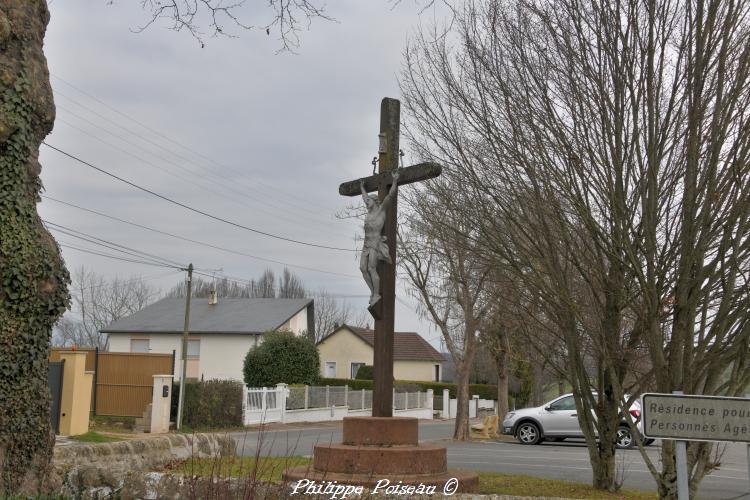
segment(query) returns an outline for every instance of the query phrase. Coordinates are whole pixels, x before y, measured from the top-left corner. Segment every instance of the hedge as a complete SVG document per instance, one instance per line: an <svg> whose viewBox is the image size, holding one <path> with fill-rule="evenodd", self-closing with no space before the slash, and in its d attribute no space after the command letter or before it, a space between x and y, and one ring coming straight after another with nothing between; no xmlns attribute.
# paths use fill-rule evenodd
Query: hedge
<svg viewBox="0 0 750 500"><path fill-rule="evenodd" d="M355 379L360 380L373 380L374 370L373 365L365 365L358 368Z"/></svg>
<svg viewBox="0 0 750 500"><path fill-rule="evenodd" d="M242 403L243 384L239 381L233 380L210 380L198 382L186 382L184 404L183 425L195 428L228 428L239 427L243 426ZM177 403L179 396L179 383L175 383L173 387L172 398L171 418L176 419Z"/></svg>
<svg viewBox="0 0 750 500"><path fill-rule="evenodd" d="M250 349L246 355L243 366L244 383L249 387L270 387L279 383L315 385L319 376L319 354L316 346L305 336L296 336L290 332L282 332L274 331L265 333L263 342L256 347Z"/></svg>
<svg viewBox="0 0 750 500"><path fill-rule="evenodd" d="M448 389L449 393L452 398L456 398L456 384L439 382L413 381L408 381L394 380L394 386L397 391L413 390L412 387L424 391L431 389L437 394L442 394L444 389ZM373 385L373 380L342 379L334 378L320 378L319 385L341 386L348 385L352 390L368 389L372 389ZM482 399L496 400L498 392L497 386L489 384L469 384L469 392L470 396L477 395Z"/></svg>

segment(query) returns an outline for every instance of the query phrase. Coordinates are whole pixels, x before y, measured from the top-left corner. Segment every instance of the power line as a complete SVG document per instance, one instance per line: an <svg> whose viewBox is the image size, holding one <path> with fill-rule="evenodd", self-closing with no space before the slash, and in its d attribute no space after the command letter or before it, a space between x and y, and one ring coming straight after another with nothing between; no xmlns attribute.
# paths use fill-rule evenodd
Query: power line
<svg viewBox="0 0 750 500"><path fill-rule="evenodd" d="M163 231L110 215L94 210L86 208L45 195L42 195L43 198L93 214L146 230L181 240L237 255L294 268L315 272L350 278L358 279L361 277L358 276L330 271L299 265L262 257L227 248Z"/></svg>
<svg viewBox="0 0 750 500"><path fill-rule="evenodd" d="M244 173L225 164L220 163L209 157L197 151L192 149L188 146L173 139L157 130L110 105L98 98L56 75L51 73L52 77L81 94L89 98L115 113L138 125L186 151L190 152L195 156L203 159L220 168L240 175L244 175ZM295 197L269 184L256 180L257 183L291 200L290 204L294 205ZM67 99L86 109L88 108L55 89L55 93L58 93ZM115 123L119 127L138 137L138 135L126 128ZM329 211L331 208L318 204L310 203ZM189 161L190 160L172 152L174 155ZM171 151L163 146L158 146L167 151ZM101 116L100 114L90 110L95 114ZM106 118L102 117L106 120L114 123ZM299 207L305 210L306 207Z"/></svg>
<svg viewBox="0 0 750 500"><path fill-rule="evenodd" d="M246 192L240 190L235 187L236 182L230 180L223 176L214 174L213 176L190 169L170 159L155 153L128 139L83 117L59 104L59 108L98 129L164 162L172 165L178 169L201 180L215 185L225 191L227 190L239 196L238 198L228 197L226 192L219 192L204 185L197 186L223 198L227 198L253 210L299 225L304 225L300 218L306 219L317 224L328 224L332 221L325 221L321 218L311 216L309 210L302 213L289 210L285 207L273 203L266 200L261 201L255 200L257 204L264 204L276 210L275 212L245 203L244 199L249 198ZM102 143L170 175L174 176L183 181L188 182L183 176L150 161L126 149L101 138L73 124L58 116L58 121ZM141 139L160 147L159 145L113 122L117 126ZM199 167L200 166L183 157L165 148L165 151ZM285 212L294 218L281 216L278 212ZM212 177L216 176L225 181L221 182ZM89 111L98 116L102 116L93 111ZM85 107L72 100L72 101L80 106Z"/></svg>
<svg viewBox="0 0 750 500"><path fill-rule="evenodd" d="M79 231L42 219L47 226L52 226L51 229L73 237L82 240L136 257L149 259L157 263L171 266L177 268L185 268L185 265L174 261L129 247Z"/></svg>
<svg viewBox="0 0 750 500"><path fill-rule="evenodd" d="M356 250L311 243L289 238L266 232L228 220L223 218L195 208L167 197L122 178L75 156L45 142L41 142L46 146L78 162L135 188L168 202L204 216L229 225L268 237L292 243L313 247L339 251L355 252Z"/></svg>
<svg viewBox="0 0 750 500"><path fill-rule="evenodd" d="M69 291L72 293L87 291L89 290L106 288L113 289L117 286L127 284L153 280L168 277L184 271L180 270L174 270L166 273L160 273L152 275L142 276L137 276L127 280L110 283L109 282L80 288L73 286L69 287Z"/></svg>
<svg viewBox="0 0 750 500"><path fill-rule="evenodd" d="M170 266L147 261L138 260L130 259L119 256L109 254L90 249L85 248L81 248L74 245L68 243L58 242L59 246L63 248L66 248L86 253L100 256L112 259L126 262L135 263L157 267L170 268L174 268L174 266Z"/></svg>

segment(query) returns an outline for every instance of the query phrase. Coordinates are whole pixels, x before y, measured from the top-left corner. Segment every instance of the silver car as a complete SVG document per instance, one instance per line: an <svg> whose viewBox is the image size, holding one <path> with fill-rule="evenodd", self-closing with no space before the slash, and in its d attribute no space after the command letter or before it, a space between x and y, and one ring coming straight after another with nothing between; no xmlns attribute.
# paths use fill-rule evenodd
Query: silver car
<svg viewBox="0 0 750 500"><path fill-rule="evenodd" d="M554 441L562 441L567 438L583 438L584 436L579 424L573 394L566 394L537 407L511 411L506 416L502 424L503 433L514 436L523 444L530 445L537 444L545 440ZM635 443L630 428L623 417L618 429L616 444L617 448L631 448ZM636 400L628 410L636 424L638 429L642 430L642 424L640 418L640 402ZM651 444L654 440L644 440L645 445Z"/></svg>

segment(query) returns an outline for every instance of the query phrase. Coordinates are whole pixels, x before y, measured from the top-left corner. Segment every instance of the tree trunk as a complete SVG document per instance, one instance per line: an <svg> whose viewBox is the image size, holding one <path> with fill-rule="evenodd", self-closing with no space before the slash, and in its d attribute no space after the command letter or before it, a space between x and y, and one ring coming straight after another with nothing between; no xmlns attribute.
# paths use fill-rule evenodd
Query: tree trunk
<svg viewBox="0 0 750 500"><path fill-rule="evenodd" d="M41 184L38 154L41 141L52 129L55 113L48 71L42 45L49 14L45 0L0 0L0 375L0 497L43 493L49 484L48 472L54 439L49 417L48 353L51 328L69 304L67 288L69 278L56 243L43 226L36 210Z"/></svg>
<svg viewBox="0 0 750 500"><path fill-rule="evenodd" d="M533 385L533 406L541 406L544 402L544 367L542 362L538 359L531 358L531 366L530 373L532 377Z"/></svg>
<svg viewBox="0 0 750 500"><path fill-rule="evenodd" d="M465 441L470 439L469 414L469 365L465 363L456 364L457 405L456 418L455 422L454 437L455 440Z"/></svg>
<svg viewBox="0 0 750 500"><path fill-rule="evenodd" d="M501 349L495 354L498 376L497 388L498 386L498 411L499 421L502 422L509 409L508 384L508 372L507 349ZM501 340L507 348L507 336L503 336L503 340Z"/></svg>

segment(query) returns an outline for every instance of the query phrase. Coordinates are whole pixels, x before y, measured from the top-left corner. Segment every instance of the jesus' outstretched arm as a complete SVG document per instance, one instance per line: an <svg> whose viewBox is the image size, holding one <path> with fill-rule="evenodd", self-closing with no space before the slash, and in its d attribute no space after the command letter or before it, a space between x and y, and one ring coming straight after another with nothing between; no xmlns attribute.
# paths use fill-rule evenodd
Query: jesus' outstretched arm
<svg viewBox="0 0 750 500"><path fill-rule="evenodd" d="M387 207L391 200L395 195L397 188L398 184L399 172L397 168L392 171L392 184L390 189L388 193L383 200L380 206Z"/></svg>

